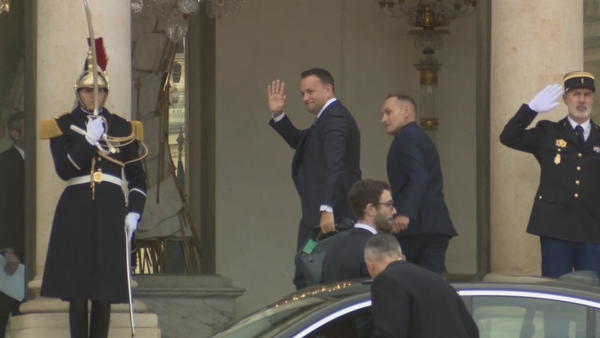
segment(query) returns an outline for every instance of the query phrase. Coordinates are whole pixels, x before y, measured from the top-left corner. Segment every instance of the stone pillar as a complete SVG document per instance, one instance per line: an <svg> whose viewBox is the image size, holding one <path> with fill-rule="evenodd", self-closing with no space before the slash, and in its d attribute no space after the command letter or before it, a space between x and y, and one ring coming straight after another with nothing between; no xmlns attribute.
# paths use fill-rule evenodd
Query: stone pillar
<svg viewBox="0 0 600 338"><path fill-rule="evenodd" d="M87 43L88 32L85 9L83 1L52 0L54 1L37 1L37 24L36 127L42 119L57 117L62 112L72 110L76 101L73 86L78 75L82 72L88 48ZM67 304L57 299L47 299L39 297L49 239L56 203L66 184L57 178L50 153L48 140L37 141L37 187L36 276L29 286L36 295L36 299L24 303L20 309L25 315L13 318L11 322L12 338L55 337L69 337ZM129 120L131 112L131 47L130 40L131 22L130 1L112 0L88 0L91 13L95 37L103 37L109 61L107 69L110 86L110 92L106 106L110 111ZM156 315L139 313L145 311L146 305L136 301L135 306L136 337L160 337ZM113 305L110 337L122 337L130 335L128 305Z"/></svg>
<svg viewBox="0 0 600 338"><path fill-rule="evenodd" d="M567 7L563 2L536 0L503 0L492 2L491 57L491 113L491 148L491 235L491 269L493 273L539 275L541 262L538 236L529 235L525 232L539 180L540 169L533 155L516 151L503 146L499 141L499 135L508 121L516 112L522 103L527 103L542 89L551 84L557 83L562 85L562 77L566 72L583 69L583 0L572 1ZM561 103L555 110L539 117L556 121L568 114L565 105Z"/></svg>

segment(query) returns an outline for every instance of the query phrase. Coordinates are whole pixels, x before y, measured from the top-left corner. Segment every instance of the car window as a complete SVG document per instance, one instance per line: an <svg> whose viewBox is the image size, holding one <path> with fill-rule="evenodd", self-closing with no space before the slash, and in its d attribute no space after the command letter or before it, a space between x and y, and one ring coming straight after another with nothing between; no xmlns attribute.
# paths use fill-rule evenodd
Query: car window
<svg viewBox="0 0 600 338"><path fill-rule="evenodd" d="M482 337L497 338L509 337L528 338L567 337L577 338L586 336L587 316L587 308L581 305L552 300L518 297L503 296L493 297L477 296L472 298L472 315L479 328Z"/></svg>
<svg viewBox="0 0 600 338"><path fill-rule="evenodd" d="M351 312L335 319L321 327L312 333L306 336L306 338L371 338L374 332L374 327L372 314L370 306L362 309Z"/></svg>
<svg viewBox="0 0 600 338"><path fill-rule="evenodd" d="M292 301L283 301L272 305L256 312L234 323L226 329L213 336L215 338L220 337L235 338L272 337L286 328L304 317L329 303L327 299L315 297L308 297L304 298L297 298Z"/></svg>

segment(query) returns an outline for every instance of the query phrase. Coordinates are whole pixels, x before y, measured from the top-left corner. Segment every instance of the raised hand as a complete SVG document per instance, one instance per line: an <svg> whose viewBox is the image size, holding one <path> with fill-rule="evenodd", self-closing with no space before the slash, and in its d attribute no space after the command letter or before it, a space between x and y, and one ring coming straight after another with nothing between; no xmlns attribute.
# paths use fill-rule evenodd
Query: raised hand
<svg viewBox="0 0 600 338"><path fill-rule="evenodd" d="M552 110L558 106L557 100L562 96L563 92L562 86L555 84L554 85L550 85L537 94L529 104L530 109L538 113L544 113Z"/></svg>
<svg viewBox="0 0 600 338"><path fill-rule="evenodd" d="M284 93L285 87L285 83L279 81L281 80L277 80L272 82L272 83L268 88L268 95L269 107L275 117L281 115L285 106L286 95Z"/></svg>

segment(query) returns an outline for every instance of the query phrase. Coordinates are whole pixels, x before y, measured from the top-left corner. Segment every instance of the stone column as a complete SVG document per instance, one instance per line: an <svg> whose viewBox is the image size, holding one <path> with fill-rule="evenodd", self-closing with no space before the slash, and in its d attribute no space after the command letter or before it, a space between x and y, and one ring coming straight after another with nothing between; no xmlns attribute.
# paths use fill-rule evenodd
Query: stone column
<svg viewBox="0 0 600 338"><path fill-rule="evenodd" d="M491 148L491 269L493 273L539 275L541 262L538 237L526 234L526 228L539 180L540 169L533 155L506 148L499 141L499 135L508 121L516 112L522 103L527 103L542 89L551 84L557 83L562 85L562 77L566 72L583 69L583 0L572 1L567 7L563 2L536 0L503 0L492 2L491 57ZM565 105L561 103L555 110L539 117L555 121L568 114Z"/></svg>
<svg viewBox="0 0 600 338"><path fill-rule="evenodd" d="M88 32L85 9L83 1L52 0L54 1L37 1L37 71L36 78L37 126L41 120L55 117L63 112L72 110L76 100L73 88L77 76L82 72L88 48L87 43ZM64 182L57 178L50 153L48 140L37 141L37 219L36 276L29 286L36 293L36 298L23 304L20 309L25 315L13 318L11 322L12 338L55 337L69 337L67 304L57 299L47 299L39 297L52 222L57 201L65 186ZM103 37L109 61L107 69L110 86L110 92L106 106L110 111L129 119L131 112L131 46L130 41L131 23L130 2L118 0L87 0L90 7L95 37ZM145 303L135 302L136 337L160 337L156 315L138 313L146 311ZM128 305L113 305L113 313L111 317L111 337L130 335Z"/></svg>

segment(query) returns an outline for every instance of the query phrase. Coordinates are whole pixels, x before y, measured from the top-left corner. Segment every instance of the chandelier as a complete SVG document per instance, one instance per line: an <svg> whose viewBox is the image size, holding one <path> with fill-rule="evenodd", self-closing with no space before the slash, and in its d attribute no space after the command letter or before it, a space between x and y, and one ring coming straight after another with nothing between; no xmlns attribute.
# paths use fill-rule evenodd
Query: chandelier
<svg viewBox="0 0 600 338"><path fill-rule="evenodd" d="M408 17L408 24L426 29L431 29L448 25L450 21L460 17L470 16L475 12L476 0L375 0L383 11L390 16L397 18Z"/></svg>
<svg viewBox="0 0 600 338"><path fill-rule="evenodd" d="M139 13L145 10L154 10L156 17L160 20L166 20L165 33L172 42L177 43L183 40L187 32L187 16L196 15L200 12L201 3L205 2L206 13L209 17L219 19L228 15L237 13L240 10L241 4L248 0L131 0L131 8L134 13Z"/></svg>
<svg viewBox="0 0 600 338"><path fill-rule="evenodd" d="M414 37L414 46L423 53L420 62L414 65L420 73L421 96L420 125L429 135L435 143L436 139L436 132L440 126L435 107L435 99L437 91L438 77L438 72L441 68L442 64L438 62L434 52L443 47L443 36L449 34L448 30L438 28L448 26L452 20L462 17L466 17L475 14L476 0L375 0L386 14L394 18L400 18L407 17L408 24L422 29L409 30L408 34Z"/></svg>
<svg viewBox="0 0 600 338"><path fill-rule="evenodd" d="M2 14L4 12L9 12L10 8L10 0L0 0L0 14Z"/></svg>

